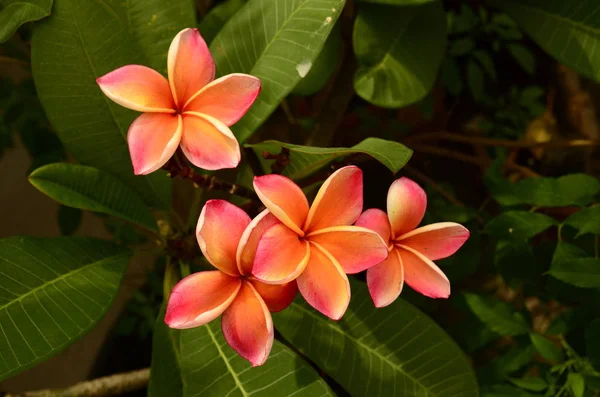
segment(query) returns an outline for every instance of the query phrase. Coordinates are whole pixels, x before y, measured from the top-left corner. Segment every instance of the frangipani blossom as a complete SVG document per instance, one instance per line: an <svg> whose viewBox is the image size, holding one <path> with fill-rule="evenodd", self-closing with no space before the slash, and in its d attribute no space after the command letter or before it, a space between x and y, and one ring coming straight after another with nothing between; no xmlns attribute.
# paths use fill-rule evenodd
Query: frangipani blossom
<svg viewBox="0 0 600 397"><path fill-rule="evenodd" d="M236 352L256 366L263 364L267 358L273 343L274 331L270 311L280 311L290 305L297 292L296 282L292 282L281 285L266 285L249 276L258 240L265 229L279 222L266 209L252 221L244 211L234 205L222 200L210 200L205 204L198 221L196 232L199 245L205 257L217 270L194 273L180 281L172 290L167 307L165 321L170 328L185 329L203 325L222 315L222 329L225 339Z"/></svg>
<svg viewBox="0 0 600 397"><path fill-rule="evenodd" d="M367 282L370 294L376 307L383 307L392 303L401 293L404 282L423 295L433 298L447 298L450 294L450 283L446 276L433 261L445 258L455 253L469 237L470 232L460 224L449 222L436 223L417 228L425 213L427 199L424 190L412 180L402 177L394 182L388 191L387 204L388 214L378 209L369 209L361 215L356 224L376 231L387 241L390 253L386 260L367 270Z"/></svg>
<svg viewBox="0 0 600 397"><path fill-rule="evenodd" d="M300 188L291 180L281 175L267 175L254 178L255 191L268 210L281 222L266 229L258 244L252 271L253 276L268 284L286 283L296 279L301 294L309 304L322 313L335 320L340 319L347 308L350 298L350 287L346 273L358 273L384 260L388 256L387 244L378 234L364 227L352 226L362 211L363 201L362 171L353 165L337 170L324 182L310 208L306 197Z"/></svg>
<svg viewBox="0 0 600 397"><path fill-rule="evenodd" d="M245 114L260 92L260 82L258 78L244 74L230 74L215 80L215 64L207 46L197 29L185 29L177 34L171 43L168 54L168 80L155 70L139 65L126 65L97 79L98 84L105 95L118 104L143 113L130 126L127 139L135 175L148 174L162 167L180 146L183 152L192 164L207 170L234 168L240 163L240 150L237 140L228 127L235 123Z"/></svg>

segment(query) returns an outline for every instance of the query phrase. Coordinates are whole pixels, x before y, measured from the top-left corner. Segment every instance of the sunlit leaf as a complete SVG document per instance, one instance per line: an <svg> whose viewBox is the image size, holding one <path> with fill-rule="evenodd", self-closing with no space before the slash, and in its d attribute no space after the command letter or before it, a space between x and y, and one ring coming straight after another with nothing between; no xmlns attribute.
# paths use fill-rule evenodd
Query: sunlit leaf
<svg viewBox="0 0 600 397"><path fill-rule="evenodd" d="M39 20L50 15L52 7L52 0L0 0L0 44L11 38L18 28L23 24L27 22Z"/></svg>
<svg viewBox="0 0 600 397"><path fill-rule="evenodd" d="M417 102L426 96L432 87L442 60L446 41L446 17L441 2L430 2L418 6L400 7L372 4L360 6L354 28L353 41L354 49L359 65L354 81L354 86L357 94L366 100L379 106L393 108L400 107Z"/></svg>
<svg viewBox="0 0 600 397"><path fill-rule="evenodd" d="M464 296L469 307L481 321L493 330L503 335L516 335L528 333L530 328L522 314L516 311L508 304L502 301L467 292Z"/></svg>
<svg viewBox="0 0 600 397"><path fill-rule="evenodd" d="M399 299L387 308L374 309L365 284L352 281L352 298L349 309L340 321L333 322L303 303L295 303L289 308L274 315L276 329L288 340L325 372L354 396L400 395L404 396L447 397L459 395L467 397L478 396L478 388L471 366L461 351L445 332L430 319L413 306Z"/></svg>
<svg viewBox="0 0 600 397"><path fill-rule="evenodd" d="M130 255L130 251L98 239L70 237L56 238L12 237L0 240L0 338L0 380L5 379L51 357L64 349L87 332L103 317L116 295Z"/></svg>
<svg viewBox="0 0 600 397"><path fill-rule="evenodd" d="M585 390L585 379L581 374L570 372L567 377L567 383L574 397L583 397Z"/></svg>

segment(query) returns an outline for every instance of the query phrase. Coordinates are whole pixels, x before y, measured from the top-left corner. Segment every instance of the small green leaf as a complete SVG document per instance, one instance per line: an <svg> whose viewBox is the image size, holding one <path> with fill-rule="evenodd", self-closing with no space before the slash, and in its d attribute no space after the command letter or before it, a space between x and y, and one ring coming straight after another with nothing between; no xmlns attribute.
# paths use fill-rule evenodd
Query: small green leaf
<svg viewBox="0 0 600 397"><path fill-rule="evenodd" d="M567 382L574 397L583 397L585 390L585 381L584 377L580 374L576 373L569 373L567 378Z"/></svg>
<svg viewBox="0 0 600 397"><path fill-rule="evenodd" d="M525 377L521 378L508 378L509 381L520 388L523 389L536 392L540 392L546 390L548 387L548 383L541 378L537 377Z"/></svg>
<svg viewBox="0 0 600 397"><path fill-rule="evenodd" d="M497 270L510 285L513 281L522 282L526 282L535 278L538 273L534 254L530 244L526 241L512 241L499 241L497 245L494 257L494 264Z"/></svg>
<svg viewBox="0 0 600 397"><path fill-rule="evenodd" d="M534 333L530 333L530 338L532 343L542 357L553 362L558 363L562 362L564 358L564 353L560 346L554 343L544 336Z"/></svg>
<svg viewBox="0 0 600 397"><path fill-rule="evenodd" d="M445 86L452 95L456 96L460 94L463 89L462 76L461 71L458 64L455 60L447 57L442 65L440 75L442 80Z"/></svg>
<svg viewBox="0 0 600 397"><path fill-rule="evenodd" d="M495 81L497 77L495 68L494 63L490 55L486 51L478 50L473 53L473 55L479 62L488 75Z"/></svg>
<svg viewBox="0 0 600 397"><path fill-rule="evenodd" d="M0 0L0 44L10 39L19 27L24 23L39 20L50 15L53 1L51 0Z"/></svg>
<svg viewBox="0 0 600 397"><path fill-rule="evenodd" d="M522 314L517 312L508 304L504 302L479 295L470 293L463 294L469 307L475 314L478 318L496 332L503 335L518 335L527 333L531 330Z"/></svg>
<svg viewBox="0 0 600 397"><path fill-rule="evenodd" d="M216 63L216 70L219 75L242 72L258 77L261 81L262 87L260 95L244 117L231 128L240 142L247 140L267 117L273 112L313 65L344 6L345 0L305 0L301 1L279 0L249 0L241 9L230 18L212 42L210 47Z"/></svg>
<svg viewBox="0 0 600 397"><path fill-rule="evenodd" d="M210 44L225 24L246 2L246 0L226 0L212 8L208 14L202 19L198 26L200 32L206 42Z"/></svg>
<svg viewBox="0 0 600 397"><path fill-rule="evenodd" d="M472 95L475 100L482 100L485 94L485 89L484 74L482 69L474 60L469 60L467 67L467 82Z"/></svg>
<svg viewBox="0 0 600 397"><path fill-rule="evenodd" d="M493 360L489 365L483 368L480 372L480 378L489 381L496 379L504 379L508 376L518 371L533 360L536 352L535 348L532 346L527 346L525 347L513 347L506 353Z"/></svg>
<svg viewBox="0 0 600 397"><path fill-rule="evenodd" d="M548 274L562 281L576 286L582 288L600 288L600 258L579 258L557 262L553 262Z"/></svg>
<svg viewBox="0 0 600 397"><path fill-rule="evenodd" d="M532 53L525 47L519 44L508 44L507 47L509 51L517 63L522 67L524 71L531 75L535 73L536 64L535 63L535 59Z"/></svg>
<svg viewBox="0 0 600 397"><path fill-rule="evenodd" d="M586 329L585 334L586 350L586 354L590 359L590 360L597 371L600 371L600 338L598 337L600 334L600 318L596 318L596 319L592 321Z"/></svg>
<svg viewBox="0 0 600 397"><path fill-rule="evenodd" d="M30 182L38 189L61 204L76 208L109 214L125 219L152 230L158 230L151 211L137 194L121 181L107 173L92 167L63 163L57 163L44 166L34 171L29 178Z"/></svg>
<svg viewBox="0 0 600 397"><path fill-rule="evenodd" d="M596 235L600 235L600 203L590 207L579 211L573 214L566 219L564 223L575 228L579 230L578 236L588 233Z"/></svg>
<svg viewBox="0 0 600 397"><path fill-rule="evenodd" d="M351 148L328 148L297 145L285 143L277 141L266 141L261 143L244 146L253 148L259 157L262 157L262 153L265 151L275 154L280 153L282 146L290 150L290 163L286 167L283 174L293 179L299 179L307 176L329 163L335 159L351 154L358 153L363 153L371 156L383 164L394 173L400 170L408 161L412 155L412 150L399 143L378 138L368 138ZM269 161L264 162L267 170Z"/></svg>
<svg viewBox="0 0 600 397"><path fill-rule="evenodd" d="M0 240L0 327L2 331L0 341L0 381L48 359L64 349L91 329L104 315L116 296L131 253L127 250L105 241L89 238L68 237L54 238L13 237Z"/></svg>
<svg viewBox="0 0 600 397"><path fill-rule="evenodd" d="M467 54L471 52L475 47L475 43L473 39L469 37L463 37L465 38L460 38L452 42L448 51L451 56L462 56Z"/></svg>
<svg viewBox="0 0 600 397"><path fill-rule="evenodd" d="M60 205L58 209L58 222L61 235L66 236L72 235L79 227L81 225L83 212L79 209L66 206Z"/></svg>
<svg viewBox="0 0 600 397"><path fill-rule="evenodd" d="M426 96L432 87L442 60L446 41L446 17L441 2L436 1L417 6L407 7L396 7L371 4L361 6L354 26L353 41L354 49L359 65L354 81L355 90L360 97L376 105L389 108L396 108L417 102Z"/></svg>
<svg viewBox="0 0 600 397"><path fill-rule="evenodd" d="M556 220L540 213L520 211L507 211L497 216L487 223L484 230L492 236L499 239L512 240L527 240L542 232L552 226L557 224Z"/></svg>

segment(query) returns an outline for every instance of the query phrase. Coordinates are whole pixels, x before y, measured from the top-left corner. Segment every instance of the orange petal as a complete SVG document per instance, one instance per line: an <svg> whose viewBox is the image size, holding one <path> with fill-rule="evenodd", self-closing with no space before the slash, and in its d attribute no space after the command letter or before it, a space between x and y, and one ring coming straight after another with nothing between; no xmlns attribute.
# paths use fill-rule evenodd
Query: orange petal
<svg viewBox="0 0 600 397"><path fill-rule="evenodd" d="M347 274L352 274L360 272L369 268L381 262L387 258L388 254L388 248L387 244L377 232L358 226L338 226L318 230L306 236L307 240L318 244L333 256Z"/></svg>
<svg viewBox="0 0 600 397"><path fill-rule="evenodd" d="M308 244L306 241L299 239L298 235L283 224L279 223L272 226L265 231L261 238L257 248L253 267L252 271L252 275L261 281L270 284L283 284L294 280L305 268L308 262L310 252Z"/></svg>
<svg viewBox="0 0 600 397"><path fill-rule="evenodd" d="M253 184L255 190L260 199L267 209L282 222L297 233L298 235L303 236L302 225L304 224L308 211L308 202L302 190L292 181L288 178L280 175L272 174L268 175L255 177Z"/></svg>
<svg viewBox="0 0 600 397"><path fill-rule="evenodd" d="M105 95L115 102L127 108L142 112L158 112L175 113L175 107L167 79L154 70L144 66L138 65L127 65L98 78L97 83Z"/></svg>
<svg viewBox="0 0 600 397"><path fill-rule="evenodd" d="M450 222L441 222L418 228L399 237L396 241L400 244L407 246L419 252L431 260L443 259L455 253L465 242L468 238L470 234L469 230L459 224Z"/></svg>
<svg viewBox="0 0 600 397"><path fill-rule="evenodd" d="M144 113L137 118L131 125L129 129L127 139L134 172L137 175L150 173L160 168L170 159L177 149L181 140L182 134L182 127L181 116L163 113Z"/></svg>
<svg viewBox="0 0 600 397"><path fill-rule="evenodd" d="M183 30L176 35L170 46L168 54L168 70L169 82L176 105L181 108L195 94L202 88L214 79L215 71L215 64L207 45L197 29L188 28Z"/></svg>
<svg viewBox="0 0 600 397"><path fill-rule="evenodd" d="M241 290L236 298L223 315L222 320L222 330L225 338L229 345L241 356L249 361L254 366L262 365L267 359L272 347L274 336L274 331L271 316L267 307L258 293L250 283L245 281Z"/></svg>
<svg viewBox="0 0 600 397"><path fill-rule="evenodd" d="M239 164L241 157L239 145L235 137L228 127L220 121L210 116L197 113L186 112L183 116L183 131L181 143L181 148L188 159L196 166L208 170L216 170L228 168L235 168Z"/></svg>
<svg viewBox="0 0 600 397"><path fill-rule="evenodd" d="M350 225L354 223L361 213L363 205L363 181L362 172L357 166L346 166L338 170L331 175L320 188L308 214L304 229L307 233L318 230L322 228L341 225Z"/></svg>
<svg viewBox="0 0 600 397"><path fill-rule="evenodd" d="M416 250L406 246L398 245L399 251L403 266L405 282L412 288L418 292L428 297L435 298L448 298L450 294L450 283L445 274L441 271L437 265Z"/></svg>
<svg viewBox="0 0 600 397"><path fill-rule="evenodd" d="M417 227L423 218L427 203L427 199L425 191L416 183L408 178L403 177L393 182L388 192L387 201L387 208L391 226L393 237L397 237L412 230Z"/></svg>
<svg viewBox="0 0 600 397"><path fill-rule="evenodd" d="M384 241L389 242L391 237L391 229L389 220L387 214L383 211L379 209L369 209L362 213L354 225L367 228L376 232L381 236Z"/></svg>
<svg viewBox="0 0 600 397"><path fill-rule="evenodd" d="M285 309L293 302L298 290L297 283L294 281L280 285L272 285L263 283L256 280L251 280L252 284L258 292L268 307L271 312L277 312Z"/></svg>
<svg viewBox="0 0 600 397"><path fill-rule="evenodd" d="M280 221L267 210L264 210L252 220L245 230L239 242L236 254L236 259L239 271L242 275L251 274L258 244L263 234L267 229L276 224Z"/></svg>
<svg viewBox="0 0 600 397"><path fill-rule="evenodd" d="M348 306L350 299L350 287L348 279L342 268L337 262L334 257L321 247L314 243L310 243L311 250L309 263L303 273L298 277L297 282L300 293L311 306L320 312L334 320L339 320L345 312Z"/></svg>
<svg viewBox="0 0 600 397"><path fill-rule="evenodd" d="M375 266L367 270L367 283L371 297L375 306L379 308L387 306L396 300L400 294L402 290L404 282L403 267L401 258L397 249L392 249L387 259Z"/></svg>
<svg viewBox="0 0 600 397"><path fill-rule="evenodd" d="M237 276L240 274L236 263L236 253L239 241L246 228L250 222L249 216L240 208L223 200L208 200L204 206L199 217L196 230L197 240L202 252L208 261L214 266L220 270L232 276Z"/></svg>
<svg viewBox="0 0 600 397"><path fill-rule="evenodd" d="M192 274L175 285L168 300L165 322L170 328L184 329L196 327L208 323L223 313L233 301L241 287L241 282L239 278L229 276L220 271L205 271Z"/></svg>
<svg viewBox="0 0 600 397"><path fill-rule="evenodd" d="M191 111L209 115L221 121L225 124L229 126L235 123L246 113L257 97L260 91L261 85L259 79L249 75L236 73L224 76L210 83L200 90L185 106L185 111Z"/></svg>

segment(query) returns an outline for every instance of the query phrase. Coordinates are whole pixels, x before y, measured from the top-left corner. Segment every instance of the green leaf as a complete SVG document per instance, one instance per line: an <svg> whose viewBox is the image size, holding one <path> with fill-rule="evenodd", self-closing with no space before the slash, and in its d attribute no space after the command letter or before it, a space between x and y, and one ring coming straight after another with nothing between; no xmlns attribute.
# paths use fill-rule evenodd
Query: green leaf
<svg viewBox="0 0 600 397"><path fill-rule="evenodd" d="M482 69L474 60L469 60L467 67L467 79L468 85L472 95L475 100L479 100L483 99L485 90L485 83L484 74Z"/></svg>
<svg viewBox="0 0 600 397"><path fill-rule="evenodd" d="M80 209L70 207L62 205L60 205L58 209L58 222L61 235L66 236L72 235L79 227L81 225L83 213Z"/></svg>
<svg viewBox="0 0 600 397"><path fill-rule="evenodd" d="M410 7L393 7L381 5L363 5L360 9L354 26L353 41L354 49L359 65L354 81L355 90L360 97L381 107L394 108L405 106L420 101L431 90L441 64L446 43L446 17L441 2L431 2L422 5Z"/></svg>
<svg viewBox="0 0 600 397"><path fill-rule="evenodd" d="M530 338L532 343L542 357L553 362L559 363L563 361L564 357L564 353L560 346L554 343L544 336L534 333L530 333Z"/></svg>
<svg viewBox="0 0 600 397"><path fill-rule="evenodd" d="M596 370L600 370L600 340L597 335L600 335L600 318L596 318L596 319L592 321L586 329L585 333L586 353Z"/></svg>
<svg viewBox="0 0 600 397"><path fill-rule="evenodd" d="M210 44L217 35L224 25L246 2L246 0L228 0L215 6L210 11L201 21L198 26L200 32L206 42Z"/></svg>
<svg viewBox="0 0 600 397"><path fill-rule="evenodd" d="M448 51L451 56L462 56L467 54L471 52L475 47L475 43L473 39L469 37L463 37L465 38L460 38L452 42Z"/></svg>
<svg viewBox="0 0 600 397"><path fill-rule="evenodd" d="M142 57L143 51L127 28L128 22L133 18L124 7L125 2L110 0L99 2L94 1L82 3L77 0L54 0L52 18L47 18L35 27L32 42L32 69L38 94L47 115L61 140L69 151L80 162L109 172L130 185L149 205L166 208L170 207L170 179L165 177L163 172L156 172L148 176L134 176L126 142L128 128L136 114L114 103L103 94L95 82L96 78L126 64L145 64L146 60Z"/></svg>
<svg viewBox="0 0 600 397"><path fill-rule="evenodd" d="M359 2L364 3L368 3L385 4L392 5L405 6L418 5L433 2L440 1L438 0L359 0Z"/></svg>
<svg viewBox="0 0 600 397"><path fill-rule="evenodd" d="M518 335L528 333L530 328L522 314L517 312L507 303L494 299L471 293L465 293L464 296L469 307L478 318L494 331L503 335Z"/></svg>
<svg viewBox="0 0 600 397"><path fill-rule="evenodd" d="M600 17L598 13L598 4L596 0L583 0L566 3L562 0L496 0L492 3L505 12L516 21L520 28L524 31L541 47L560 62L593 79L600 81L600 52L596 51L597 46L600 45Z"/></svg>
<svg viewBox="0 0 600 397"><path fill-rule="evenodd" d="M507 378L510 382L522 389L537 392L543 391L548 388L548 383L541 378L537 377L525 377L521 378Z"/></svg>
<svg viewBox="0 0 600 397"><path fill-rule="evenodd" d="M279 105L281 101L310 69L321 50L332 28L344 7L344 0L302 0L298 1L282 0L249 0L225 25L211 44L210 48L215 60L218 74L223 75L236 72L248 73L261 79L262 87L260 95L248 112L232 129L239 141L244 142Z"/></svg>
<svg viewBox="0 0 600 397"><path fill-rule="evenodd" d="M478 50L473 53L473 55L479 62L488 75L494 80L496 80L497 76L493 60L487 51Z"/></svg>
<svg viewBox="0 0 600 397"><path fill-rule="evenodd" d="M590 207L579 211L575 213L570 216L565 220L564 224L571 226L579 230L578 236L588 233L596 235L600 235L600 203Z"/></svg>
<svg viewBox="0 0 600 397"><path fill-rule="evenodd" d="M87 332L103 317L116 295L130 255L130 251L105 241L89 238L68 237L56 238L12 237L0 240L0 331L0 380L5 379L47 359L61 351Z"/></svg>
<svg viewBox="0 0 600 397"><path fill-rule="evenodd" d="M525 47L519 44L508 44L507 48L515 60L522 68L526 72L531 75L535 74L536 63L532 53Z"/></svg>
<svg viewBox="0 0 600 397"><path fill-rule="evenodd" d="M534 397L540 395L534 395L525 391L512 386L502 385L495 385L489 388L484 388L482 391L482 397Z"/></svg>
<svg viewBox="0 0 600 397"><path fill-rule="evenodd" d="M148 388L148 397L162 397L169 396L178 397L183 396L183 383L181 369L181 360L179 348L180 336L180 332L170 328L165 324L164 319L166 308L166 299L156 320L153 337L152 348L151 373Z"/></svg>
<svg viewBox="0 0 600 397"><path fill-rule="evenodd" d="M553 262L548 274L562 281L576 286L582 288L600 288L600 258L590 258L581 258L556 262Z"/></svg>
<svg viewBox="0 0 600 397"><path fill-rule="evenodd" d="M303 303L293 303L291 307L274 315L276 329L320 368L354 396L408 395L401 390L413 390L415 395L437 397L460 395L464 397L478 396L478 387L471 367L463 353L442 329L416 308L399 298L387 308L375 309L372 305L366 286L362 283L351 281L353 296L348 310L340 321L333 322Z"/></svg>
<svg viewBox="0 0 600 397"><path fill-rule="evenodd" d="M379 161L394 173L400 170L408 161L412 155L412 150L399 143L378 138L368 138L351 148L328 148L296 145L272 140L256 144L244 146L253 148L260 159L264 151L275 154L280 153L282 147L290 150L290 162L284 170L283 174L292 179L299 179L307 176L329 163L335 159L351 154L362 153L369 155ZM265 168L269 166L270 161L264 161Z"/></svg>
<svg viewBox="0 0 600 397"><path fill-rule="evenodd" d="M557 224L557 222L552 218L540 213L520 211L507 211L497 216L487 223L484 230L492 236L499 239L512 240L526 240Z"/></svg>
<svg viewBox="0 0 600 397"><path fill-rule="evenodd" d="M534 346L529 346L525 347L513 347L505 354L495 359L487 366L482 369L479 373L482 379L489 381L495 379L504 379L509 375L518 371L533 360L536 352Z"/></svg>
<svg viewBox="0 0 600 397"><path fill-rule="evenodd" d="M226 395L267 397L278 396L334 396L322 378L307 363L285 346L277 341L274 342L271 353L265 364L252 368L251 364L241 357L230 348L222 335L220 323L214 321L206 325L190 330L180 331L180 343L182 375L184 387L184 397L205 396L221 397Z"/></svg>
<svg viewBox="0 0 600 397"><path fill-rule="evenodd" d="M50 15L52 6L52 0L0 0L0 44L10 39L21 25L25 23L42 19Z"/></svg>
<svg viewBox="0 0 600 397"><path fill-rule="evenodd" d="M580 374L576 373L569 373L567 377L567 382L574 397L583 397L585 390L585 381L584 377Z"/></svg>
<svg viewBox="0 0 600 397"><path fill-rule="evenodd" d="M34 171L29 178L30 182L38 189L61 204L76 208L104 213L122 218L152 230L157 230L156 222L151 211L137 194L122 182L108 173L91 167L64 163L57 163L44 166Z"/></svg>
<svg viewBox="0 0 600 397"><path fill-rule="evenodd" d="M448 91L453 95L456 96L462 92L463 88L462 74L457 62L449 57L445 59L440 72L440 77Z"/></svg>

